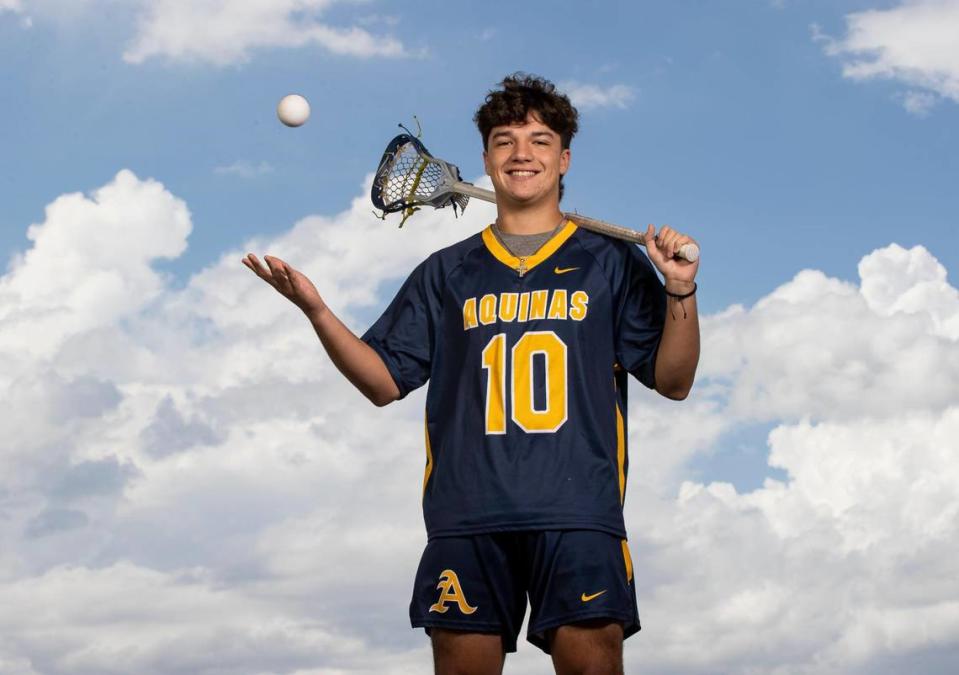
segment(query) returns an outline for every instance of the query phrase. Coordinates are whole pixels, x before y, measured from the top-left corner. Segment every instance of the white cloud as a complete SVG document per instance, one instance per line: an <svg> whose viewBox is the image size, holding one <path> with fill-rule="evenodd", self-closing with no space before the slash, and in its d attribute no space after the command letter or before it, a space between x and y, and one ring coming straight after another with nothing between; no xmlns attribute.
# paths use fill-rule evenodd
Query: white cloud
<svg viewBox="0 0 959 675"><path fill-rule="evenodd" d="M957 393L959 294L947 281L944 268L923 248L892 245L862 258L858 286L807 269L750 308L734 307L703 320L703 360L695 393L681 406L642 398L629 417L632 429L643 428L630 472L637 477L626 505L633 543L643 552L641 591L649 641L636 650L633 664L653 673L845 673L950 672L950 666L932 667L937 654L959 654L959 585L949 563L959 552L959 497L952 487L959 476L959 398ZM769 463L786 474L786 481L768 480L761 488L744 493L725 483L700 484L681 478L684 460L722 443L722 434L755 422L771 423ZM688 644L709 644L709 650L691 651Z"/></svg>
<svg viewBox="0 0 959 675"><path fill-rule="evenodd" d="M900 96L900 100L907 111L919 117L926 117L939 101L940 99L937 95L930 92L922 91L907 91Z"/></svg>
<svg viewBox="0 0 959 675"><path fill-rule="evenodd" d="M346 0L198 0L190 2L179 0L124 0L134 18L133 32L123 53L124 61L138 65L154 58L174 62L210 64L221 67L248 62L257 51L267 49L317 47L338 55L359 58L399 58L422 55L422 50L410 51L401 40L389 34L370 33L363 25L380 24L389 29L397 24L396 18L381 15L357 16L355 25L333 25L323 20L324 13L335 4L353 4ZM115 10L115 0L0 0L0 12L11 11L22 14L24 25L28 26L36 19L57 24L62 28L73 28L84 18L96 18Z"/></svg>
<svg viewBox="0 0 959 675"><path fill-rule="evenodd" d="M864 257L859 264L862 294L871 310L883 317L903 315L925 323L925 327L931 334L953 340L959 339L959 295L954 287L948 283L946 270L924 247L918 246L907 250L895 244ZM891 274L886 270L896 270L896 275Z"/></svg>
<svg viewBox="0 0 959 675"><path fill-rule="evenodd" d="M0 15L7 12L19 15L19 20L20 26L24 29L29 29L33 26L33 21L31 17L24 14L24 8L22 0L0 0ZM0 668L4 665L0 660Z"/></svg>
<svg viewBox="0 0 959 675"><path fill-rule="evenodd" d="M17 635L20 649L31 656L33 666L46 675L70 674L75 675L142 673L291 672L303 667L334 666L345 657L363 657L362 652L370 647L339 633L334 622L324 623L310 617L291 615L287 608L278 612L271 602L252 593L220 587L201 570L184 570L172 575L120 562L103 568L59 567L32 578L0 585L0 594L8 604L0 614L0 624L6 636Z"/></svg>
<svg viewBox="0 0 959 675"><path fill-rule="evenodd" d="M847 34L839 40L825 37L814 27L814 38L824 41L826 52L843 60L843 75L855 80L887 79L906 84L910 90L903 98L903 103L909 111L919 115L926 114L939 96L959 103L959 40L956 36L959 28L959 0L907 0L896 7L882 10L870 10L851 14L846 17Z"/></svg>
<svg viewBox="0 0 959 675"><path fill-rule="evenodd" d="M186 205L166 191L161 184L151 180L140 181L131 171L119 172L114 180L96 191L89 198L78 193L63 195L46 208L45 222L28 227L27 236L35 244L26 254L14 260L10 272L0 279L0 318L6 327L0 336L0 351L22 351L37 354L51 354L71 335L82 333L98 325L107 325L141 308L157 297L162 289L162 278L149 266L156 259L176 257L183 252L192 226Z"/></svg>
<svg viewBox="0 0 959 675"><path fill-rule="evenodd" d="M861 287L829 278L819 272L807 269L760 301L751 311L735 307L705 320L703 360L700 371L728 396L728 407L740 418L757 420L798 419L808 416L825 419L858 417L864 415L894 415L901 411L921 409L941 411L956 401L954 381L959 377L959 351L949 348L958 337L959 301L955 288L946 283L944 268L921 246L908 251L894 245L865 257L860 263Z"/></svg>
<svg viewBox="0 0 959 675"><path fill-rule="evenodd" d="M222 166L218 166L214 168L214 173L222 175L234 175L248 179L263 175L269 174L274 172L274 167L266 161L261 161L257 163L247 160L237 160L231 164Z"/></svg>
<svg viewBox="0 0 959 675"><path fill-rule="evenodd" d="M410 631L405 614L412 574L425 539L418 510L423 461L420 392L403 404L379 411L354 391L319 353L320 346L299 311L239 263L246 250L283 256L310 275L346 322L378 305L381 285L394 284L430 251L489 223L493 207L475 202L459 220L447 211L422 211L401 230L374 217L368 206L369 182L348 210L332 217L307 217L278 239L230 252L177 292L149 264L182 252L192 223L185 205L159 184L124 171L89 197L66 194L48 207L45 222L28 230L33 244L0 279L0 311L5 327L0 345L0 433L0 665L48 673L352 672L420 672L429 659L426 639ZM51 610L45 614L28 609L39 597ZM71 583L84 586L82 593L65 593ZM95 284L107 272L115 284ZM56 641L32 637L56 633Z"/></svg>
<svg viewBox="0 0 959 675"><path fill-rule="evenodd" d="M477 230L491 219L493 206L474 202L463 217L424 209L400 230L370 214L367 183L343 213L305 218L277 238L230 252L175 291L151 264L183 252L192 225L186 205L161 184L124 171L90 196L64 195L49 205L44 222L29 228L32 245L0 279L0 398L0 671L16 673L417 673L429 668L428 641L408 628L406 613L413 573L425 538L419 514L423 391L381 410L369 405L331 366L302 314L238 262L246 251L277 254L308 274L340 317L358 331L385 305L385 293L429 252ZM952 567L959 550L959 395L959 294L928 250L890 245L861 259L857 284L807 269L751 307L733 307L704 319L701 377L689 400L677 405L632 386L630 416L632 460L627 510L645 630L626 644L627 669L661 673L908 673L940 655L959 655L959 590ZM768 461L787 478L746 493L728 484L690 481L688 463L723 446L727 435L755 423L768 424ZM522 645L505 672L551 673L549 659Z"/></svg>
<svg viewBox="0 0 959 675"><path fill-rule="evenodd" d="M605 87L598 85L573 81L566 81L559 84L559 88L569 96L574 106L583 110L613 107L625 110L635 98L636 94L635 88L621 84L616 84Z"/></svg>
<svg viewBox="0 0 959 675"><path fill-rule="evenodd" d="M948 647L959 652L959 591L949 562L958 553L959 497L951 487L959 476L956 454L959 429L958 404L942 414L909 413L890 419L862 419L846 423L784 424L770 435L771 463L789 472L789 483L771 481L756 491L740 495L731 485L683 483L677 501L645 499L632 518L633 539L645 553L641 565L652 578L647 584L645 615L655 636L637 652L644 671L696 673L875 673L889 657ZM694 654L688 644L710 644L710 649ZM920 672L907 666L901 672Z"/></svg>
<svg viewBox="0 0 959 675"><path fill-rule="evenodd" d="M141 63L151 58L162 58L174 61L196 61L222 66L248 61L253 50L268 48L289 48L316 45L336 54L357 57L401 57L409 54L400 40L389 36L375 35L357 26L333 27L319 20L323 13L336 0L208 0L186 3L176 0L156 0L145 4L138 20L137 32L123 58L130 63Z"/></svg>

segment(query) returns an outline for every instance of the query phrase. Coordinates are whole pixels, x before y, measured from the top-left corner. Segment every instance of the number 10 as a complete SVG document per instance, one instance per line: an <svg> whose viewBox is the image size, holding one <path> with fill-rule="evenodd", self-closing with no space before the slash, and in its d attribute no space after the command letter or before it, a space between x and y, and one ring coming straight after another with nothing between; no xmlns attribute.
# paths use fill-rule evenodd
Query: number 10
<svg viewBox="0 0 959 675"><path fill-rule="evenodd" d="M553 331L534 332L526 332L511 349L510 385L511 411L512 420L527 433L554 433L567 421L567 346ZM485 431L487 435L506 433L506 371L506 333L499 333L491 338L482 353L482 367L488 371L486 399ZM534 408L533 375L535 354L543 354L545 358L546 394L545 408L541 409Z"/></svg>

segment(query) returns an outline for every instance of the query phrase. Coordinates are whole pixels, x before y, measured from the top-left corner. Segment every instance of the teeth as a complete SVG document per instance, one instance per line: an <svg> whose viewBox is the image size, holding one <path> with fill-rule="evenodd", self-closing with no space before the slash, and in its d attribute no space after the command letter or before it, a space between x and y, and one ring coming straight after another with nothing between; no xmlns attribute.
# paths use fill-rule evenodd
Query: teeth
<svg viewBox="0 0 959 675"><path fill-rule="evenodd" d="M535 175L535 172L533 171L515 170L517 171L509 171L510 175L519 176L530 176Z"/></svg>

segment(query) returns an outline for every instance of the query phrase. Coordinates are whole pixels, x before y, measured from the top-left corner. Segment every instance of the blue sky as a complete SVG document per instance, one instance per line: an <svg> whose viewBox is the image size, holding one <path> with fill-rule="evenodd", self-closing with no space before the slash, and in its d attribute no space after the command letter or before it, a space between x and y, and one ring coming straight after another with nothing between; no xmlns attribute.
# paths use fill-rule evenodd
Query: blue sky
<svg viewBox="0 0 959 675"><path fill-rule="evenodd" d="M513 70L545 75L569 93L582 112L563 207L623 225L670 224L699 239L703 358L694 394L679 406L632 387L630 418L632 456L627 521L637 560L643 632L627 644L627 667L665 673L894 673L920 663L928 673L945 673L959 651L959 588L946 561L959 554L958 448L959 234L959 3L955 0L674 2L482 3L303 0L0 0L0 326L0 433L0 635L0 671L19 673L206 673L208 654L227 672L352 673L425 672L427 640L407 628L405 608L423 536L416 491L422 473L421 394L375 412L331 369L303 316L239 265L244 252L279 254L308 274L341 317L360 332L380 313L407 272L429 252L477 231L492 219L491 207L473 202L459 220L447 212L420 212L401 231L371 216L366 184L397 124L420 119L428 148L459 166L466 180L482 180L481 144L471 118L487 90ZM297 130L276 121L275 103L291 91L309 98L313 117ZM548 673L548 660L523 646L506 672ZM31 594L46 598L58 611L19 625ZM65 600L59 589L78 584L85 594Z"/></svg>
<svg viewBox="0 0 959 675"><path fill-rule="evenodd" d="M6 155L0 248L6 254L25 248L24 225L41 219L43 206L60 193L94 189L123 167L160 180L188 202L195 219L189 250L167 267L182 279L250 236L277 231L305 214L341 210L375 163L397 124L419 116L428 146L472 177L481 175L480 143L470 118L485 92L506 73L522 68L555 80L629 89L628 101L584 111L565 207L639 228L650 222L680 225L702 240L705 253L702 301L707 309L758 299L760 288L787 280L796 270L813 266L842 278L853 278L859 256L889 242L927 245L950 270L956 268L954 179L959 174L954 102L942 102L923 116L908 113L896 99L911 88L899 80L856 82L842 76L843 59L827 56L811 25L840 40L846 14L883 5L851 2L721 3L710 9L700 3L601 3L595 10L548 16L543 4L490 3L449 13L445 2L405 8L372 2L334 4L327 16L334 26L362 20L372 34L395 36L411 54L405 58L355 57L333 54L319 46L248 49L245 61L221 65L157 55L137 64L121 58L132 39L137 15L130 3L105 3L118 19L105 24L96 10L48 21L37 17L29 30L9 12L0 25L6 104L0 138ZM275 123L274 102L291 90L309 97L315 112L308 126L292 131ZM215 172L238 162L270 172L252 177Z"/></svg>

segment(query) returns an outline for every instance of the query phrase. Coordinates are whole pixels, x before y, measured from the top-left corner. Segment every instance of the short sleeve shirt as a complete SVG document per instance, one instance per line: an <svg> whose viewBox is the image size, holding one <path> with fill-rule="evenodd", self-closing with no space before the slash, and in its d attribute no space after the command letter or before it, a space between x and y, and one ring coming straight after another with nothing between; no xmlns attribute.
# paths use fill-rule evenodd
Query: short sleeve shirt
<svg viewBox="0 0 959 675"><path fill-rule="evenodd" d="M403 397L429 381L426 406L426 464L423 496L424 516L429 538L504 531L558 529L594 529L625 537L622 511L628 467L626 418L626 372L654 388L654 365L665 316L665 291L648 259L635 245L589 232L569 222L533 256L517 259L498 242L490 228L430 256L413 271L382 316L361 338L380 354Z"/></svg>

